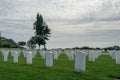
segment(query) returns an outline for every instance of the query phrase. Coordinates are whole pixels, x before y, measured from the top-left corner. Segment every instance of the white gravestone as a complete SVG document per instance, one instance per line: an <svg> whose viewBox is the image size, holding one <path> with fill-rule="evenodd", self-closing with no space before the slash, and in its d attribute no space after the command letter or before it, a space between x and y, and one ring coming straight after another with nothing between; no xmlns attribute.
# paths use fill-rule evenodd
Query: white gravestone
<svg viewBox="0 0 120 80"><path fill-rule="evenodd" d="M74 54L71 54L71 52L68 58L70 60L74 60Z"/></svg>
<svg viewBox="0 0 120 80"><path fill-rule="evenodd" d="M74 60L74 55L75 53L72 49L69 54L68 60L69 59L70 60Z"/></svg>
<svg viewBox="0 0 120 80"><path fill-rule="evenodd" d="M45 58L46 51L41 51L40 54L42 59L46 59Z"/></svg>
<svg viewBox="0 0 120 80"><path fill-rule="evenodd" d="M109 54L112 58L113 59L115 60L116 58L116 51L114 49L113 51L109 51Z"/></svg>
<svg viewBox="0 0 120 80"><path fill-rule="evenodd" d="M46 61L45 66L48 67L53 67L53 56L52 52L47 52L46 55L46 59L45 63Z"/></svg>
<svg viewBox="0 0 120 80"><path fill-rule="evenodd" d="M27 64L32 64L32 54L33 56L32 52L29 51L27 54Z"/></svg>
<svg viewBox="0 0 120 80"><path fill-rule="evenodd" d="M58 50L59 56L62 52L62 50Z"/></svg>
<svg viewBox="0 0 120 80"><path fill-rule="evenodd" d="M69 55L69 50L65 50L65 56L66 54L68 58Z"/></svg>
<svg viewBox="0 0 120 80"><path fill-rule="evenodd" d="M23 55L26 59L28 51L23 51Z"/></svg>
<svg viewBox="0 0 120 80"><path fill-rule="evenodd" d="M11 56L14 56L15 50L10 50Z"/></svg>
<svg viewBox="0 0 120 80"><path fill-rule="evenodd" d="M36 51L30 51L33 53L32 56L34 59L36 56Z"/></svg>
<svg viewBox="0 0 120 80"><path fill-rule="evenodd" d="M116 63L116 64L120 64L120 51L116 51L116 61L115 59Z"/></svg>
<svg viewBox="0 0 120 80"><path fill-rule="evenodd" d="M70 50L65 50L65 54L67 55L69 61L70 60L74 60L74 52Z"/></svg>
<svg viewBox="0 0 120 80"><path fill-rule="evenodd" d="M89 61L95 61L95 53L89 53Z"/></svg>
<svg viewBox="0 0 120 80"><path fill-rule="evenodd" d="M7 51L6 50L3 54L4 58L4 62L7 62L8 60L8 56L9 52Z"/></svg>
<svg viewBox="0 0 120 80"><path fill-rule="evenodd" d="M79 51L78 50L75 54L75 71L78 72L84 73L85 72L86 64L86 58L85 54Z"/></svg>
<svg viewBox="0 0 120 80"><path fill-rule="evenodd" d="M56 51L54 51L54 59L58 59L59 53Z"/></svg>
<svg viewBox="0 0 120 80"><path fill-rule="evenodd" d="M13 56L14 60L14 63L18 63L19 52L14 52Z"/></svg>

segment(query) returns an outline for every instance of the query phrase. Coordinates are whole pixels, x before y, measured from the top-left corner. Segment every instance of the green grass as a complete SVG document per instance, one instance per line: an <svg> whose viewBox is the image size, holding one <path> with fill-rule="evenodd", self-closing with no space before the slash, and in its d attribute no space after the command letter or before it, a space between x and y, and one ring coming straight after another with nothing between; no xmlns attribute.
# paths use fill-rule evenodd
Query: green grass
<svg viewBox="0 0 120 80"><path fill-rule="evenodd" d="M45 65L45 60L40 58L42 57L38 54L37 55L35 59L33 59L33 64L31 65L27 65L26 62L26 58L24 58L22 54L19 58L19 63L13 63L13 59L10 54L9 56L9 60L8 62L4 62L3 59L3 57L0 53L0 80L111 80L120 79L120 65L115 64L115 61L108 55L102 55L94 62L92 62L88 61L88 57L87 56L86 65L86 73L83 74L74 72L74 61L69 61L65 55L63 54L60 56L58 60L54 60L54 67L50 68L46 68Z"/></svg>

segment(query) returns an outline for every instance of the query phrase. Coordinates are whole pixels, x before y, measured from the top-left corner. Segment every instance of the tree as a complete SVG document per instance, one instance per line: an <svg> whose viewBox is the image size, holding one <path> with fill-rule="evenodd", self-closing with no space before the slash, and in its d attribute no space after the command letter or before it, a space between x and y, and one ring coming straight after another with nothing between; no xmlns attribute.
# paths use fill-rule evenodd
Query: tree
<svg viewBox="0 0 120 80"><path fill-rule="evenodd" d="M52 33L50 33L51 31L48 26L44 21L42 15L41 15L38 13L36 17L36 20L34 24L32 25L34 25L35 35L35 40L39 47L40 50L40 46L43 45L44 45L44 49L46 50L46 40L50 40L49 39L50 36L48 36Z"/></svg>
<svg viewBox="0 0 120 80"><path fill-rule="evenodd" d="M26 42L22 41L18 42L18 44L22 47L26 45Z"/></svg>
<svg viewBox="0 0 120 80"><path fill-rule="evenodd" d="M115 50L120 50L120 47L116 45L114 47Z"/></svg>
<svg viewBox="0 0 120 80"><path fill-rule="evenodd" d="M27 46L32 49L36 48L36 46L35 37L31 37L30 40L27 41Z"/></svg>

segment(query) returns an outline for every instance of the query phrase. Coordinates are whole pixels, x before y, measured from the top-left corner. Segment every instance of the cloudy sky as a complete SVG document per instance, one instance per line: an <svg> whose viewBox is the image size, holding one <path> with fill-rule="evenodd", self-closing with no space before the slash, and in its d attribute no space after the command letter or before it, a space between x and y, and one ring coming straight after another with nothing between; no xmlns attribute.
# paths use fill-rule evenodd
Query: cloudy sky
<svg viewBox="0 0 120 80"><path fill-rule="evenodd" d="M43 15L44 20L49 26L52 32L50 40L46 43L48 43L47 46L49 48L55 48L64 47L62 48L69 47L76 47L76 46L80 47L84 46L99 47L103 47L116 45L120 45L120 0L0 0L0 31L2 32L2 36L4 36L8 38L11 38L17 42L20 41L27 41L30 37L34 35L33 26L34 20L35 22L36 15L38 12Z"/></svg>

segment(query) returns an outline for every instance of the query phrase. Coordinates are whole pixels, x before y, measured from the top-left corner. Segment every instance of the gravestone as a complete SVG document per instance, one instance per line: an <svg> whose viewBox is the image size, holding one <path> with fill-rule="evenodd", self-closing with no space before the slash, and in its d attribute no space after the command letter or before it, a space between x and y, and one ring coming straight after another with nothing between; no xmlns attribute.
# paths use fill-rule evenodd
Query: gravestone
<svg viewBox="0 0 120 80"><path fill-rule="evenodd" d="M19 52L15 51L13 54L14 63L18 63Z"/></svg>
<svg viewBox="0 0 120 80"><path fill-rule="evenodd" d="M74 50L70 50L69 57L68 59L70 60L74 60L75 51Z"/></svg>
<svg viewBox="0 0 120 80"><path fill-rule="evenodd" d="M27 64L32 64L32 52L30 51L28 51L27 56Z"/></svg>
<svg viewBox="0 0 120 80"><path fill-rule="evenodd" d="M93 52L91 53L89 53L89 61L95 61L95 53Z"/></svg>
<svg viewBox="0 0 120 80"><path fill-rule="evenodd" d="M116 58L116 51L114 50L109 50L109 52L108 50L109 54L112 58L113 59L115 60Z"/></svg>
<svg viewBox="0 0 120 80"><path fill-rule="evenodd" d="M32 58L35 58L36 56L36 52L38 51L32 50L31 49L32 54Z"/></svg>
<svg viewBox="0 0 120 80"><path fill-rule="evenodd" d="M116 64L120 64L120 51L116 51L116 61L115 59L116 63Z"/></svg>
<svg viewBox="0 0 120 80"><path fill-rule="evenodd" d="M15 50L10 50L11 56L14 56Z"/></svg>
<svg viewBox="0 0 120 80"><path fill-rule="evenodd" d="M65 50L65 54L67 55L69 61L70 60L74 60L74 51L70 50Z"/></svg>
<svg viewBox="0 0 120 80"><path fill-rule="evenodd" d="M41 58L44 59L45 59L45 55L47 51L40 51Z"/></svg>
<svg viewBox="0 0 120 80"><path fill-rule="evenodd" d="M71 52L68 58L70 60L74 60L74 54L71 54Z"/></svg>
<svg viewBox="0 0 120 80"><path fill-rule="evenodd" d="M47 67L53 67L53 56L52 51L51 53L50 51L46 53L46 55L45 60L46 58L45 65Z"/></svg>
<svg viewBox="0 0 120 80"><path fill-rule="evenodd" d="M79 51L78 50L75 54L75 71L78 72L84 73L85 72L86 64L86 58L85 54Z"/></svg>
<svg viewBox="0 0 120 80"><path fill-rule="evenodd" d="M59 53L56 51L54 51L54 59L58 59Z"/></svg>
<svg viewBox="0 0 120 80"><path fill-rule="evenodd" d="M23 51L23 55L26 59L28 51Z"/></svg>
<svg viewBox="0 0 120 80"><path fill-rule="evenodd" d="M59 55L62 53L62 50L57 50Z"/></svg>
<svg viewBox="0 0 120 80"><path fill-rule="evenodd" d="M7 62L8 61L8 57L9 51L5 51L3 54L4 58L4 62Z"/></svg>

